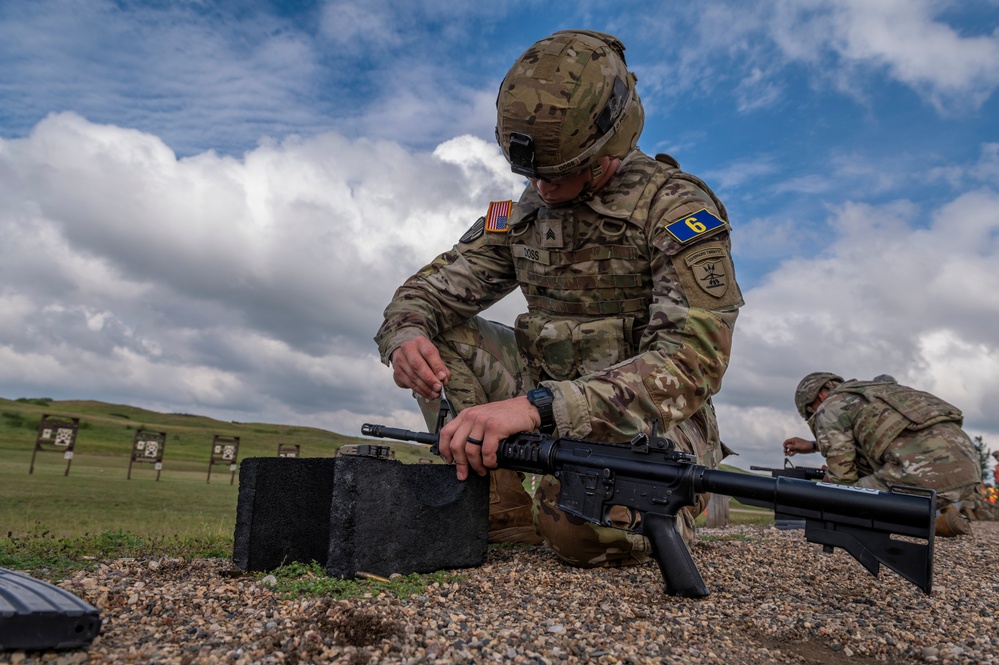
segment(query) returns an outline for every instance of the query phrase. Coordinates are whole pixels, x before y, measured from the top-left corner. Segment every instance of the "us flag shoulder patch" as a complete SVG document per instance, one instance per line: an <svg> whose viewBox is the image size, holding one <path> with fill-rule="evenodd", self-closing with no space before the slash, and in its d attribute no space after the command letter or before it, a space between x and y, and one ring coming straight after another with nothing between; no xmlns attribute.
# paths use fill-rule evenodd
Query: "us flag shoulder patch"
<svg viewBox="0 0 999 665"><path fill-rule="evenodd" d="M487 232L504 233L508 231L508 219L512 209L512 200L491 202L486 216L485 229Z"/></svg>

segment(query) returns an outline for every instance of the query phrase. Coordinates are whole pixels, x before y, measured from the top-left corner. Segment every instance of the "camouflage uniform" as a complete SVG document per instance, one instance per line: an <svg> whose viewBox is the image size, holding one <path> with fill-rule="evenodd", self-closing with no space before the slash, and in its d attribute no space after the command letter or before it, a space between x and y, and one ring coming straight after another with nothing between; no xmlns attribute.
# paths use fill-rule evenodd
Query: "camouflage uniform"
<svg viewBox="0 0 999 665"><path fill-rule="evenodd" d="M973 443L962 429L963 415L959 409L928 393L903 386L887 377L882 381L845 381L835 386L808 421L820 452L825 456L830 482L884 490L890 486L904 485L935 489L940 509L972 497L981 483L981 470Z"/></svg>
<svg viewBox="0 0 999 665"><path fill-rule="evenodd" d="M539 383L553 391L556 435L624 442L658 422L660 429L706 466L716 466L723 456L711 396L719 391L728 362L737 310L743 303L731 261L727 216L723 206L702 181L681 171L673 159L662 154L655 160L635 149L625 157L610 181L593 196L566 206L548 207L530 186L509 213L508 225L502 231L486 232L481 218L453 249L441 255L402 285L385 311L385 320L376 337L383 362L402 344L423 334L435 342L452 374L447 389L457 408L522 395ZM556 506L557 480L546 477L536 495L534 513L538 530L563 560L578 565L624 565L645 560L651 547L643 537L566 517ZM478 313L519 287L526 298L529 311L519 316L513 330L477 317ZM680 530L688 540L693 535L693 517L685 510ZM434 404L422 404L430 424L437 412ZM632 522L628 514L614 514L623 527Z"/></svg>

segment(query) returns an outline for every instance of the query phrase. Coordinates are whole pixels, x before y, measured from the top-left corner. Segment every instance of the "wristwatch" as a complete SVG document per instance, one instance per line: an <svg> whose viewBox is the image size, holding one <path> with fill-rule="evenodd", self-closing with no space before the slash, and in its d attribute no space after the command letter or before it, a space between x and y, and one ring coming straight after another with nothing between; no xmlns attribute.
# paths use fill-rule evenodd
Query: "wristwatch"
<svg viewBox="0 0 999 665"><path fill-rule="evenodd" d="M539 428L539 432L546 435L552 434L555 429L555 423L552 406L554 397L552 392L547 387L539 387L532 390L527 393L527 398L538 411L540 416L541 423Z"/></svg>

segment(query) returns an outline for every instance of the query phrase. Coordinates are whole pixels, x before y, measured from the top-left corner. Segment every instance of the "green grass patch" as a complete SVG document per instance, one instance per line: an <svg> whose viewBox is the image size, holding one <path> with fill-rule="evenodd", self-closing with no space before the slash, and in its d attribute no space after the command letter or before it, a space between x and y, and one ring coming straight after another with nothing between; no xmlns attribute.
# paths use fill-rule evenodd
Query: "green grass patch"
<svg viewBox="0 0 999 665"><path fill-rule="evenodd" d="M205 558L228 558L232 552L232 539L224 537L157 536L141 537L124 531L62 536L41 528L35 532L0 536L0 567L23 571L42 578L56 580L64 578L79 570L92 570L103 561L125 558L160 557Z"/></svg>
<svg viewBox="0 0 999 665"><path fill-rule="evenodd" d="M772 524L774 520L774 515L773 511L763 508L743 504L733 498L729 497L729 523L733 525L765 525ZM707 522L707 510L696 518L695 523L698 527L705 527ZM711 500L715 500L713 496Z"/></svg>
<svg viewBox="0 0 999 665"><path fill-rule="evenodd" d="M166 463L159 482L150 465L135 465L128 480L128 458L78 454L72 461L69 476L64 475L66 463L57 453L38 453L33 474L29 474L30 450L19 454L0 448L0 536L6 537L47 532L61 538L104 533L129 533L141 538L176 536L192 538L233 538L238 484L229 485L231 474L214 469L211 484L206 483L208 464L198 465L187 462Z"/></svg>
<svg viewBox="0 0 999 665"><path fill-rule="evenodd" d="M277 580L274 588L282 598L289 599L305 596L317 596L338 599L376 596L382 593L391 594L401 599L424 593L428 587L460 581L461 576L447 571L439 571L429 574L414 574L399 576L386 581L375 579L356 579L346 580L328 576L323 566L315 561L309 564L295 563L280 567L270 572ZM262 578L267 574L260 574L257 578Z"/></svg>

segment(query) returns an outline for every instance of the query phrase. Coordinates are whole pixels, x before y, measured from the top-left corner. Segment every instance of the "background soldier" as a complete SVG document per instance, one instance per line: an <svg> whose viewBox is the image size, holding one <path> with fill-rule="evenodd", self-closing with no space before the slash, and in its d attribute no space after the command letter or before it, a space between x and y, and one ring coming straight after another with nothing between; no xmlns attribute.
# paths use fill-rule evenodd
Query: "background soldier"
<svg viewBox="0 0 999 665"><path fill-rule="evenodd" d="M960 410L934 395L898 384L891 376L883 375L871 381L845 381L835 374L820 372L809 374L799 383L795 395L795 404L800 414L808 423L815 437L814 441L793 437L783 442L785 455L819 452L826 458L827 478L830 482L884 490L896 485L913 486L936 490L940 516L937 521L937 535L954 536L970 532L970 524L954 504L971 498L981 484L981 469L973 442L961 428L963 416Z"/></svg>
<svg viewBox="0 0 999 665"><path fill-rule="evenodd" d="M707 466L716 466L723 456L711 396L719 390L728 362L737 310L743 303L730 256L729 229L725 208L704 183L679 169L677 162L665 154L650 158L635 147L644 124L644 111L620 41L605 33L563 30L537 42L516 61L504 79L498 95L496 137L514 172L530 180L519 202L495 202L455 245L405 282L395 294L376 337L383 361L393 367L395 383L416 392L429 426L433 426L443 385L459 414L440 431L440 451L445 460L455 463L460 480L495 468L498 441L522 430L624 442L654 426ZM490 541L536 542L541 535L564 561L581 566L628 565L646 560L651 545L641 536L567 517L556 508L557 480L543 478L532 505L516 473L491 471ZM514 329L481 318L476 314L519 287L526 298L529 310L518 317ZM685 538L693 537L693 511L684 513L679 527ZM614 514L623 527L632 516Z"/></svg>

